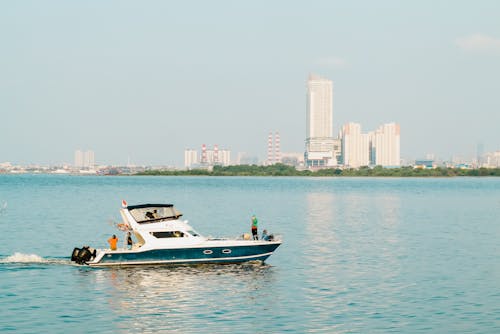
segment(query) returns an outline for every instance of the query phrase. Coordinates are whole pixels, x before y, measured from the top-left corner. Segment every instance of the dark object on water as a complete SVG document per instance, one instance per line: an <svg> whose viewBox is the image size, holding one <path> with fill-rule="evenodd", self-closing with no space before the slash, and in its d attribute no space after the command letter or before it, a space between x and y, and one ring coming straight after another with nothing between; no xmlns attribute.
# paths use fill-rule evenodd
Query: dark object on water
<svg viewBox="0 0 500 334"><path fill-rule="evenodd" d="M79 264L85 264L96 256L96 250L92 249L88 246L84 246L80 249L81 248L74 248L73 253L72 251L71 261L73 261Z"/></svg>
<svg viewBox="0 0 500 334"><path fill-rule="evenodd" d="M76 261L78 257L78 254L80 250L80 248L74 248L73 253L72 251L71 261L77 262Z"/></svg>

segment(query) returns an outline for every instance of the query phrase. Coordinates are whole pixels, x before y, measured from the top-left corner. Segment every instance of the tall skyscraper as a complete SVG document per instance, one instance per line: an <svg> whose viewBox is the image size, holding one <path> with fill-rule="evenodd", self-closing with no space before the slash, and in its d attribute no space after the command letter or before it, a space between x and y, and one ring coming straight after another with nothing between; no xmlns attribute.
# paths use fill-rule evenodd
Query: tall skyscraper
<svg viewBox="0 0 500 334"><path fill-rule="evenodd" d="M400 128L399 124L393 123L388 123L381 126L374 132L370 134L371 144L371 164L387 167L396 167L401 165L400 150Z"/></svg>
<svg viewBox="0 0 500 334"><path fill-rule="evenodd" d="M361 125L357 123L348 123L342 127L340 136L342 145L342 157L344 166L352 168L357 168L363 166L367 166L370 164L369 135L361 133Z"/></svg>
<svg viewBox="0 0 500 334"><path fill-rule="evenodd" d="M314 75L310 75L307 85L307 120L306 139L327 138L332 138L333 114L333 81Z"/></svg>
<svg viewBox="0 0 500 334"><path fill-rule="evenodd" d="M307 167L315 167L332 166L337 165L336 156L335 152L339 150L338 142L332 137L333 119L333 85L332 81L315 75L310 75L307 84L306 126L306 146L305 159Z"/></svg>

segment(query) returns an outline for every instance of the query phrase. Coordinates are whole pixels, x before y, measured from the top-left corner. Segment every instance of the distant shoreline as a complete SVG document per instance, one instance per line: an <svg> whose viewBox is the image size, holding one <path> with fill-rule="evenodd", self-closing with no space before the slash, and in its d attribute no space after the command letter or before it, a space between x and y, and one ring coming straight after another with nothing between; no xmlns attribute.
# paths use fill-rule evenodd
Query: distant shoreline
<svg viewBox="0 0 500 334"><path fill-rule="evenodd" d="M152 170L136 173L130 175L149 176L280 176L333 177L465 177L477 177L500 176L500 168L490 169L486 168L472 169L440 168L424 169L410 167L392 168L385 168L378 166L372 168L366 167L362 167L358 169L341 169L337 168L325 169L321 169L316 171L304 170L298 170L294 167L281 164L276 164L269 166L246 165L232 166L214 166L212 170L203 169L181 170Z"/></svg>

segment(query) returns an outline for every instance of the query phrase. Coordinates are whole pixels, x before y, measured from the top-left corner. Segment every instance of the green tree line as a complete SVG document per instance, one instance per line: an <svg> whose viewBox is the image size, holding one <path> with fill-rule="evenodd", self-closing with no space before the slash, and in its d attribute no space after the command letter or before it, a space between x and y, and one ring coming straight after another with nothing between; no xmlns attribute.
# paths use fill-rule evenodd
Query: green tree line
<svg viewBox="0 0 500 334"><path fill-rule="evenodd" d="M385 168L378 166L373 168L363 167L356 169L341 169L337 168L325 169L321 169L316 171L306 170L297 170L295 167L282 164L276 164L268 166L248 165L222 166L214 166L212 171L204 169L180 170L151 170L138 173L135 175L154 175L177 176L310 176L323 177L327 176L336 177L346 176L353 177L444 177L467 176L500 176L500 168L492 169L483 168L475 169L466 169L444 168L440 167L433 169L416 169L409 166L397 168Z"/></svg>

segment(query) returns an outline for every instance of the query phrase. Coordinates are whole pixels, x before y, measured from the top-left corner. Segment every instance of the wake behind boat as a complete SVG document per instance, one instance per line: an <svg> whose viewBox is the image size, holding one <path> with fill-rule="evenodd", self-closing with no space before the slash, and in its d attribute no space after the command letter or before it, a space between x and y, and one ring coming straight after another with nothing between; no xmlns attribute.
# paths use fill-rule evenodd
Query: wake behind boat
<svg viewBox="0 0 500 334"><path fill-rule="evenodd" d="M271 236L265 240L250 240L246 237L239 239L211 238L203 237L190 226L187 220L181 219L182 215L172 204L153 204L127 205L124 200L120 213L124 222L117 225L121 231L130 231L135 237L137 241L130 249L94 249L87 246L73 249L71 260L79 264L93 266L104 266L158 264L195 264L218 263L236 263L248 261L264 261L281 245L281 240L276 239Z"/></svg>

